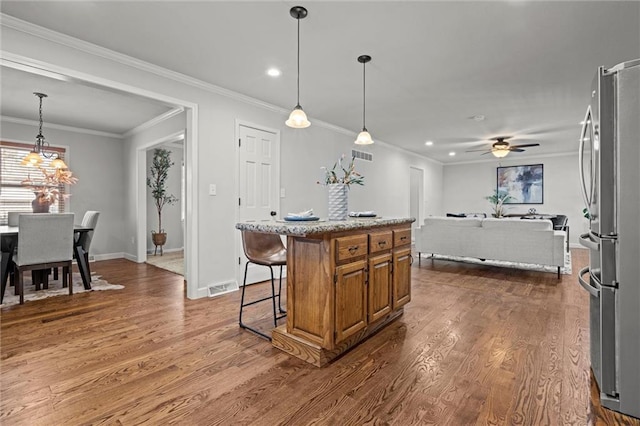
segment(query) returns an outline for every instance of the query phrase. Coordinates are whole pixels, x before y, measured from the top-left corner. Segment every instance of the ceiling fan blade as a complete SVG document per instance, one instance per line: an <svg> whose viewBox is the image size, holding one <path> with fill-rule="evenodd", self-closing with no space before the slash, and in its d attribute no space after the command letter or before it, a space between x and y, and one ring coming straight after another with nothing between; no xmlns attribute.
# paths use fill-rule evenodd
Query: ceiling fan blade
<svg viewBox="0 0 640 426"><path fill-rule="evenodd" d="M514 152L523 152L526 150L522 149L511 147L509 150L509 151Z"/></svg>
<svg viewBox="0 0 640 426"><path fill-rule="evenodd" d="M481 148L483 149L468 150L464 152L480 152L484 151L491 152L491 150L487 151L487 148Z"/></svg>
<svg viewBox="0 0 640 426"><path fill-rule="evenodd" d="M492 153L492 151L488 151L486 152L485 152L482 154L480 155L484 155Z"/></svg>
<svg viewBox="0 0 640 426"><path fill-rule="evenodd" d="M533 143L531 144L527 144L511 145L511 148L518 148L531 147L538 146L541 144L537 143Z"/></svg>

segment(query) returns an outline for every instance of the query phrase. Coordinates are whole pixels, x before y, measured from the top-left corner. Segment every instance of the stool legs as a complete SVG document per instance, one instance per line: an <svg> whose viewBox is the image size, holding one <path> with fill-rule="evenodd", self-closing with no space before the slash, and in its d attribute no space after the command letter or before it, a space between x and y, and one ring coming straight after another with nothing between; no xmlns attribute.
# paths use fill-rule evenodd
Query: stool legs
<svg viewBox="0 0 640 426"><path fill-rule="evenodd" d="M272 307L274 327L278 327L277 320L286 317L286 311L282 309L281 304L282 270L282 264L280 267L279 292L275 294L275 280L272 266L269 266L271 277L271 288L272 292L271 295L260 299L245 303L246 282L249 262L246 262L241 297L241 303L239 315L239 325L241 328L249 330L270 341L272 340L270 336L256 329L245 324L242 320L243 312L243 308L257 303L271 299L272 303ZM276 310L276 296L278 299L278 310L285 315L278 316Z"/></svg>

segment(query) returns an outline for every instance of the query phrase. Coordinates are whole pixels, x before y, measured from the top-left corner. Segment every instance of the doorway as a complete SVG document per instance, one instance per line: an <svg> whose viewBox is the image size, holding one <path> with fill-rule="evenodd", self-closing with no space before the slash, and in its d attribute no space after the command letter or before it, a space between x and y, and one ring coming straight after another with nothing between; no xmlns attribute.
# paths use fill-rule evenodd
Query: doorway
<svg viewBox="0 0 640 426"><path fill-rule="evenodd" d="M410 216L416 219L412 224L412 235L415 235L416 228L420 226L423 218L422 218L424 191L424 170L416 167L410 167L410 207L409 205Z"/></svg>

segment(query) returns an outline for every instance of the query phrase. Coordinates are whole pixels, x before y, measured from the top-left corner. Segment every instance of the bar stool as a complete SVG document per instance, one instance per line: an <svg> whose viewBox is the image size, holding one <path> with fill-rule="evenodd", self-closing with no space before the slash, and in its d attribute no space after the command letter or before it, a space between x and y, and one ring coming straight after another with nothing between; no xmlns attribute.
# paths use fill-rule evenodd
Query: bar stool
<svg viewBox="0 0 640 426"><path fill-rule="evenodd" d="M245 266L244 276L239 317L239 324L241 328L251 331L271 341L271 337L264 333L243 323L242 318L244 307L268 300L272 301L274 327L277 327L277 320L286 317L286 312L281 306L282 276L282 268L286 263L286 250L279 235L246 231L242 231L242 237L244 253L248 260ZM249 263L252 263L269 267L271 274L271 295L260 299L245 303L245 296L247 273ZM273 266L280 266L279 285L279 290L276 295L275 288ZM283 315L278 316L276 310L276 296L278 300L278 311Z"/></svg>

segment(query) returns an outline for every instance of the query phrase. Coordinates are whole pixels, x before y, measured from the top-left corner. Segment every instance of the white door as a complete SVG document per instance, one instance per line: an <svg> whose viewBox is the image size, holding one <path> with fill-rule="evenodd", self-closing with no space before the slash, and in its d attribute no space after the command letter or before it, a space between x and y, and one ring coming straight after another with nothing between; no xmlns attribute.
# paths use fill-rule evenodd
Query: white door
<svg viewBox="0 0 640 426"><path fill-rule="evenodd" d="M238 216L240 222L270 222L276 218L270 214L279 210L279 161L280 157L279 142L279 136L277 132L260 129L251 126L239 124L239 197L238 204L239 212ZM250 264L247 277L247 283L262 282L271 278L267 267ZM238 283L242 283L246 258L242 249L241 235L238 231L239 262ZM277 277L278 271L274 271Z"/></svg>

